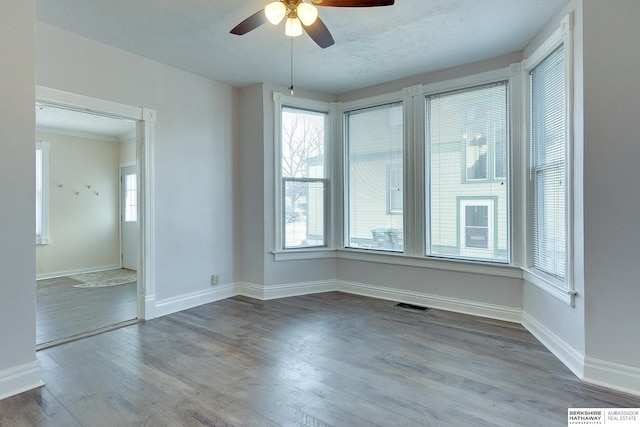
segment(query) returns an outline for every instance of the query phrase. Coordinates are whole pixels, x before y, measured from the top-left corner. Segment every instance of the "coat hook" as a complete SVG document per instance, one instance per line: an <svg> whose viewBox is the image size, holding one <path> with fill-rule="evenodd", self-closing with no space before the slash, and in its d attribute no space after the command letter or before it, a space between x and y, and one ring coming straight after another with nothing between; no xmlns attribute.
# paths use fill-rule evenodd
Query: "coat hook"
<svg viewBox="0 0 640 427"><path fill-rule="evenodd" d="M73 190L73 192L75 195L79 195L79 191Z"/></svg>
<svg viewBox="0 0 640 427"><path fill-rule="evenodd" d="M99 196L99 192L94 190L94 194L97 196Z"/></svg>
<svg viewBox="0 0 640 427"><path fill-rule="evenodd" d="M60 183L57 185L59 188L63 188L63 183Z"/></svg>
<svg viewBox="0 0 640 427"><path fill-rule="evenodd" d="M86 186L89 190L91 188L91 184L86 184Z"/></svg>

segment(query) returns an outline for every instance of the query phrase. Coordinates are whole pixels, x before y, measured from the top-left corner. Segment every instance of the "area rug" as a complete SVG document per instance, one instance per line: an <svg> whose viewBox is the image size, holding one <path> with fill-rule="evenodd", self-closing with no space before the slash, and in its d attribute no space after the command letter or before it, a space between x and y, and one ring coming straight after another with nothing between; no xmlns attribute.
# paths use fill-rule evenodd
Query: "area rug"
<svg viewBox="0 0 640 427"><path fill-rule="evenodd" d="M78 288L91 288L115 286L122 285L134 282L137 280L137 276L136 271L124 269L118 269L114 270L109 270L92 273L74 275L69 277L81 283L72 286Z"/></svg>

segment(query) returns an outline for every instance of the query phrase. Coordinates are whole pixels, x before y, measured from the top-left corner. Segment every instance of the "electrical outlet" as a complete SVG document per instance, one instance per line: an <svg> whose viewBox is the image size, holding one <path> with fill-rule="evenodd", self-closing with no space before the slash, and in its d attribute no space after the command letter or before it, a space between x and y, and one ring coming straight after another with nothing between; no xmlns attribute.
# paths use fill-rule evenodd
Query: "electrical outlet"
<svg viewBox="0 0 640 427"><path fill-rule="evenodd" d="M211 285L217 285L218 283L219 278L217 274L212 274L211 277Z"/></svg>

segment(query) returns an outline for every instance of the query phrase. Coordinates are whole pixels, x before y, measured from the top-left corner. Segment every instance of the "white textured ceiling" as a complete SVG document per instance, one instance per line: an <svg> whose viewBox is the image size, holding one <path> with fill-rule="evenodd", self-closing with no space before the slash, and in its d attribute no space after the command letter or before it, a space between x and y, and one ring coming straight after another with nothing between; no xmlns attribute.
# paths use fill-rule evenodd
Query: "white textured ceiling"
<svg viewBox="0 0 640 427"><path fill-rule="evenodd" d="M569 0L397 0L393 6L374 8L347 8L319 7L320 16L333 35L336 44L326 49L320 49L306 34L294 40L294 74L296 86L331 93L342 93L384 82L520 51ZM277 26L266 24L243 36L229 35L230 29L250 15L262 9L270 0L37 0L37 16L40 21L217 81L240 87L259 82L288 85L290 71L290 41L284 34L284 23Z"/></svg>

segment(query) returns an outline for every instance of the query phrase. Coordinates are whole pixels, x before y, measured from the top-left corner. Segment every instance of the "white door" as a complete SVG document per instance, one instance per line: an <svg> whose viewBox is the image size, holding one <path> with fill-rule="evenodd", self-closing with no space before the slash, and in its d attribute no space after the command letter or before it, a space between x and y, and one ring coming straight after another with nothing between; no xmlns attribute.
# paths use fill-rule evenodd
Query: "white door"
<svg viewBox="0 0 640 427"><path fill-rule="evenodd" d="M131 166L121 167L120 171L121 187L121 229L122 267L128 269L137 270L138 265L138 184L136 166Z"/></svg>

